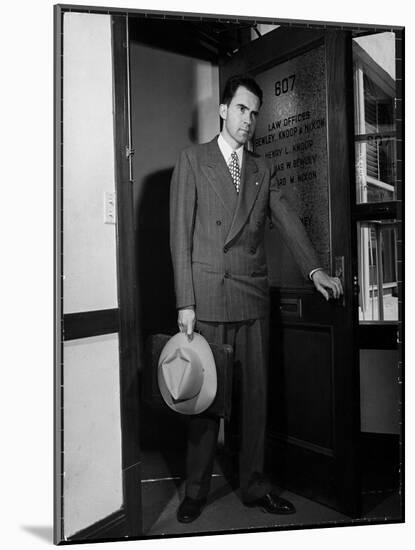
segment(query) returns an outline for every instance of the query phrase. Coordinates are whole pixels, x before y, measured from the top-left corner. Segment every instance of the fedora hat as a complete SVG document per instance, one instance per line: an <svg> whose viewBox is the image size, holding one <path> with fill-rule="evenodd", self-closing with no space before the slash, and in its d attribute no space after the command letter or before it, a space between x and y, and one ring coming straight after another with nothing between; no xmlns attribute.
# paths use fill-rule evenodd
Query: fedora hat
<svg viewBox="0 0 415 550"><path fill-rule="evenodd" d="M214 357L211 349L204 337L197 333L193 333L193 337L190 341L186 334L180 332L169 339L161 351L158 363L158 383L161 395L168 406L178 413L191 415L200 413L208 409L215 399L217 388L217 375Z"/></svg>

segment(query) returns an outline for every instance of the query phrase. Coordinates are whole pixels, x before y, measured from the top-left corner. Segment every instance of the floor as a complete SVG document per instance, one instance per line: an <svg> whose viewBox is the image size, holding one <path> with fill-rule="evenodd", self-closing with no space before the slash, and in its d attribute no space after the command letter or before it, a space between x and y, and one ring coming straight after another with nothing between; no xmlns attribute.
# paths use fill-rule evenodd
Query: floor
<svg viewBox="0 0 415 550"><path fill-rule="evenodd" d="M216 460L208 504L199 518L190 524L180 524L176 518L177 508L183 496L184 488L182 466L175 456L162 456L158 453L147 453L144 462L142 482L143 526L145 536L174 535L196 533L200 534L225 531L276 528L340 525L344 523L351 524L351 518L320 504L288 491L281 491L280 495L293 502L297 510L297 514L286 516L273 516L255 508L245 508L239 497L239 491L232 488L223 475L220 463ZM375 491L369 491L363 495L363 519L378 523L387 520L399 520L401 507L399 495L395 492L380 493Z"/></svg>

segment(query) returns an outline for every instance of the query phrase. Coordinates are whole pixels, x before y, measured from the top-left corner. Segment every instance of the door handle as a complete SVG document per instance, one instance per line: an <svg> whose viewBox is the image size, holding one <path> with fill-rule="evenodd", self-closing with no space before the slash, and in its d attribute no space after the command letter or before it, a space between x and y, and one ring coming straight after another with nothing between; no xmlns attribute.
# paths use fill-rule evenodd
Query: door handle
<svg viewBox="0 0 415 550"><path fill-rule="evenodd" d="M336 256L335 259L335 277L339 278L341 282L343 290L343 294L339 300L339 304L340 302L343 308L346 304L345 299L345 294L344 275L345 265L344 267L345 261L344 256Z"/></svg>

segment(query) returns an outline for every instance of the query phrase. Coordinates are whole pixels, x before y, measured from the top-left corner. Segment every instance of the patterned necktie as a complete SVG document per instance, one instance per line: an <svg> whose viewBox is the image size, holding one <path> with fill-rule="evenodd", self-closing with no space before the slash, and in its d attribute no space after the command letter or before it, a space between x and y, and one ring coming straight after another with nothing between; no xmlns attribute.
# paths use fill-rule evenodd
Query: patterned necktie
<svg viewBox="0 0 415 550"><path fill-rule="evenodd" d="M233 182L235 186L237 193L239 193L240 187L240 171L239 167L238 156L236 152L234 151L231 156L231 161L229 165L229 169L232 177Z"/></svg>

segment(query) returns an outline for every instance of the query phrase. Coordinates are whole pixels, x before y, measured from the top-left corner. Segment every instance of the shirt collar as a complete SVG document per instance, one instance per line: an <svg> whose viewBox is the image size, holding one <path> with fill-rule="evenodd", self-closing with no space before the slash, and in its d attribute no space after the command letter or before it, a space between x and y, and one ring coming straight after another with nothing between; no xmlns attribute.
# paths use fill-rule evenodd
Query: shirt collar
<svg viewBox="0 0 415 550"><path fill-rule="evenodd" d="M219 134L218 139L218 145L221 152L224 158L226 163L229 165L231 158L231 156L234 150L227 142L223 137L222 134ZM235 150L238 156L239 166L242 166L243 155L244 145Z"/></svg>

